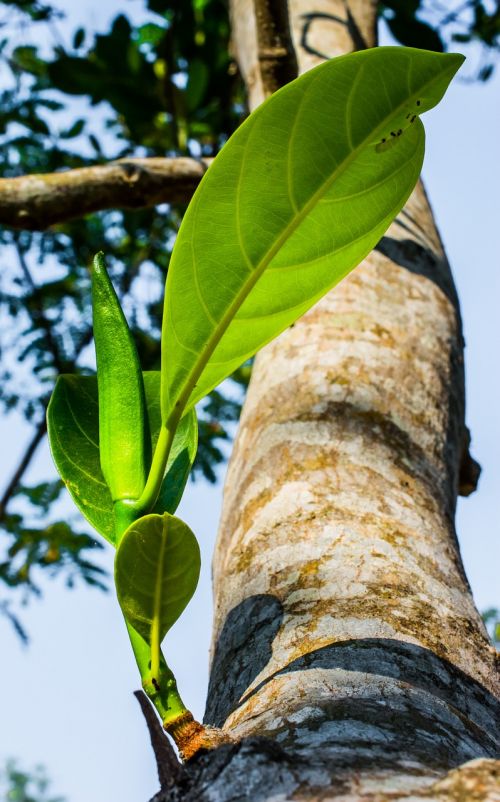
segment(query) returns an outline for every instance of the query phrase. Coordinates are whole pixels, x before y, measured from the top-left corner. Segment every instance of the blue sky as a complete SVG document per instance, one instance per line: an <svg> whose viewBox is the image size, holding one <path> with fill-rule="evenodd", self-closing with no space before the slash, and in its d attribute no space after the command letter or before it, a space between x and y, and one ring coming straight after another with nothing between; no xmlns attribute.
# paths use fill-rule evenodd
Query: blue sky
<svg viewBox="0 0 500 802"><path fill-rule="evenodd" d="M142 719L132 692L139 682L120 614L113 596L81 588L68 592L59 581L44 584L44 597L23 611L23 619L33 639L29 648L23 648L5 621L0 618L0 634L3 658L0 664L0 765L4 757L17 756L25 766L44 762L57 790L71 802L146 801L157 789L154 765ZM442 104L424 117L428 138L424 177L454 273L462 305L466 341L467 419L473 438L473 452L484 468L478 493L459 502L457 525L466 570L479 608L500 605L498 574L500 555L498 528L500 517L498 466L500 449L498 352L500 340L499 204L500 78L496 77L487 84L465 84L456 79ZM179 513L196 532L203 551L203 574L195 599L168 637L165 649L186 701L196 715L202 716L207 679L211 613L210 562L221 501L221 484L215 487L200 483L191 485ZM93 0L84 4L65 0L70 22L60 26L62 33L79 21L91 28L103 27L120 6L115 0ZM29 435L26 425L13 414L0 423L2 477L22 452ZM27 479L33 482L45 478L51 469L48 447L42 446ZM142 2L131 0L120 8L137 18ZM111 551L102 556L102 563L112 570Z"/></svg>

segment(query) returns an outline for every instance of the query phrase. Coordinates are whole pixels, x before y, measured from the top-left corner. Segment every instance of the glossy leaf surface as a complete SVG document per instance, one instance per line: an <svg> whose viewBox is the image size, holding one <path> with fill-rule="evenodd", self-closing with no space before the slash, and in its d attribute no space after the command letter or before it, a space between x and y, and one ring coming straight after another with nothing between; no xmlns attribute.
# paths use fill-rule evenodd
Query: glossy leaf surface
<svg viewBox="0 0 500 802"><path fill-rule="evenodd" d="M464 57L402 48L376 48L331 60L310 71L276 93L257 109L228 141L204 177L186 213L177 238L168 274L162 340L162 411L165 424L173 421L186 404L193 405L248 357L295 320L357 265L372 249L406 201L419 176L424 152L424 130L418 115L437 104Z"/></svg>
<svg viewBox="0 0 500 802"><path fill-rule="evenodd" d="M101 251L95 257L92 268L92 294L93 328L97 366L99 421L99 445L101 469L113 500L136 500L144 488L150 446L145 411L145 397L142 373L135 343L105 265L104 255Z"/></svg>
<svg viewBox="0 0 500 802"><path fill-rule="evenodd" d="M180 519L167 514L161 515L151 514L138 519L125 532L117 549L115 561L115 581L119 603L127 621L152 647L159 645L170 628L180 616L196 589L200 567L200 554L197 540L187 525Z"/></svg>
<svg viewBox="0 0 500 802"><path fill-rule="evenodd" d="M76 505L93 527L111 543L115 543L113 505L110 492L102 474L99 455L98 396L96 377L64 375L58 378L48 409L47 416L49 440L54 462ZM169 459L156 510L174 512L180 500L197 448L197 426L196 415L193 409L182 420L177 431ZM160 372L152 371L143 373L147 409L153 450L158 437L160 425L159 401L160 385Z"/></svg>

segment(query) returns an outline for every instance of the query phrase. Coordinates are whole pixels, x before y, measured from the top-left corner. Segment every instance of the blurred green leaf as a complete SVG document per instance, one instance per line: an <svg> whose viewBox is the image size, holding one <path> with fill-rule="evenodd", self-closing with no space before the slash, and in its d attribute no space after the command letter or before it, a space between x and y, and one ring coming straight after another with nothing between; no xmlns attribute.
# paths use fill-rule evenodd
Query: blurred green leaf
<svg viewBox="0 0 500 802"><path fill-rule="evenodd" d="M60 133L61 138L66 139L70 139L76 137L80 135L84 129L86 122L84 119L78 119L67 129Z"/></svg>
<svg viewBox="0 0 500 802"><path fill-rule="evenodd" d="M482 617L492 641L496 647L500 647L500 610L496 608L489 608L483 612Z"/></svg>
<svg viewBox="0 0 500 802"><path fill-rule="evenodd" d="M205 63L198 59L194 59L190 64L188 70L188 79L186 89L187 104L190 111L194 110L201 104L207 89L209 82L209 68Z"/></svg>
<svg viewBox="0 0 500 802"><path fill-rule="evenodd" d="M34 46L20 46L15 48L12 54L12 59L15 66L33 75L40 76L46 74L46 62L38 56L37 48Z"/></svg>
<svg viewBox="0 0 500 802"><path fill-rule="evenodd" d="M140 45L148 44L146 45L156 46L160 43L165 35L166 28L155 23L148 23L140 26L137 30L137 40Z"/></svg>
<svg viewBox="0 0 500 802"><path fill-rule="evenodd" d="M73 49L80 49L84 43L85 39L85 29L81 27L77 28L73 36Z"/></svg>
<svg viewBox="0 0 500 802"><path fill-rule="evenodd" d="M30 770L21 769L15 760L6 760L5 768L0 768L0 795L4 802L65 802L64 798L60 796L54 797L50 789L51 784L43 767L37 766Z"/></svg>
<svg viewBox="0 0 500 802"><path fill-rule="evenodd" d="M387 23L392 34L402 45L440 52L444 50L443 42L438 32L429 25L407 14L399 15L387 19Z"/></svg>

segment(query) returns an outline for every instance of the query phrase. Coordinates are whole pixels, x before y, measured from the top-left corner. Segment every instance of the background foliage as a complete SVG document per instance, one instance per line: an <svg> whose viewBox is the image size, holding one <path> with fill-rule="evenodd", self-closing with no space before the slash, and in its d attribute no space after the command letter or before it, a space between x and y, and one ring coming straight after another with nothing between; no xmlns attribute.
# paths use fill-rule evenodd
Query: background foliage
<svg viewBox="0 0 500 802"><path fill-rule="evenodd" d="M65 4L50 5L36 0L4 0L0 5L0 163L3 177L45 172L100 163L125 156L213 156L246 114L243 86L230 51L227 3L222 0L144 0L144 21L136 25L122 12L99 34L79 27L64 41L57 29ZM158 369L162 291L172 245L184 210L165 206L154 209L104 211L39 232L2 230L0 236L4 267L0 277L0 402L5 412L16 409L33 425L33 437L20 464L12 466L12 476L1 478L6 488L0 503L0 611L9 617L21 636L25 637L18 615L18 603L39 592L36 576L60 574L71 587L77 579L104 589L106 581L92 554L100 545L76 523L57 519L57 503L63 487L53 476L37 486L25 485L24 474L45 432L45 409L57 374L94 371L91 342L88 262L102 248L137 341L143 369ZM439 50L469 43L472 56L468 79L488 80L494 68L494 57L500 46L500 3L479 2L447 3L393 0L379 4L380 16L400 44ZM194 471L212 481L240 409L241 387L247 383L251 367L246 366L204 401L200 413L200 447Z"/></svg>
<svg viewBox="0 0 500 802"><path fill-rule="evenodd" d="M50 788L51 784L42 766L37 766L32 770L28 771L20 767L15 760L8 760L5 765L0 771L0 790L1 798L6 802L66 802L62 796L53 796Z"/></svg>

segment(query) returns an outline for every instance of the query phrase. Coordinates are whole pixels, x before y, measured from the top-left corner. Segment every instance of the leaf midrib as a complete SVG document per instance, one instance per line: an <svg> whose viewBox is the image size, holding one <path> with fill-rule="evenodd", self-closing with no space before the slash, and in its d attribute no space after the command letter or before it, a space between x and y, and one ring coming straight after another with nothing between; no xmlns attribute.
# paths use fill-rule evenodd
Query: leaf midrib
<svg viewBox="0 0 500 802"><path fill-rule="evenodd" d="M162 596L165 554L167 546L168 532L168 520L165 514L162 521L161 543L157 559L157 568L155 582L153 604L153 612L150 633L151 659L151 668L153 672L157 671L159 666L160 650L162 635L160 630L162 603Z"/></svg>
<svg viewBox="0 0 500 802"><path fill-rule="evenodd" d="M232 301L219 323L214 329L198 359L185 380L184 389L179 396L165 423L167 428L178 421L198 380L229 325L234 318L237 312L272 260L287 240L296 230L335 180L347 169L357 156L373 139L377 139L387 126L391 119L395 117L411 99L419 97L424 91L443 78L446 72L452 72L451 68L441 72L425 83L421 85L419 89L410 94L374 129L359 144L332 173L328 179L321 185L285 228L254 268L253 272Z"/></svg>

